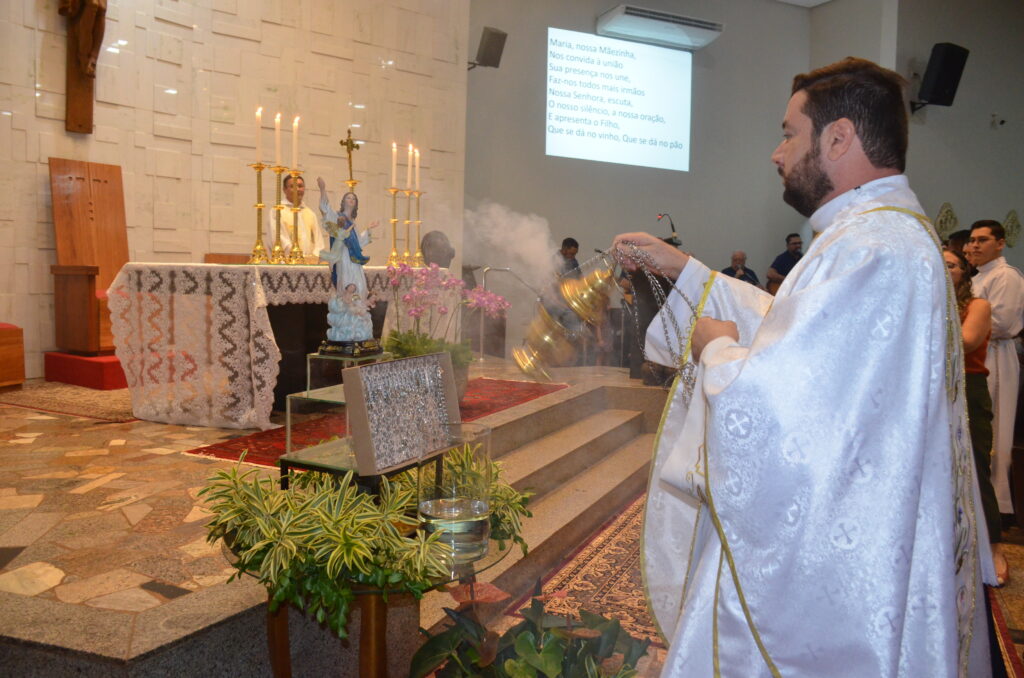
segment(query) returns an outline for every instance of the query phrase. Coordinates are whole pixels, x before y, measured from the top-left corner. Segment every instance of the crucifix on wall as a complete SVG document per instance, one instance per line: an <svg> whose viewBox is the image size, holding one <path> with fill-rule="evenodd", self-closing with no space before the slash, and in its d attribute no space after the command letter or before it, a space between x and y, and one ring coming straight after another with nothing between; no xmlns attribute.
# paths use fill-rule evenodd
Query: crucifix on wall
<svg viewBox="0 0 1024 678"><path fill-rule="evenodd" d="M68 18L67 29L66 108L65 131L91 134L93 130L94 87L96 74L96 66L104 35L107 0L59 0L58 12Z"/></svg>

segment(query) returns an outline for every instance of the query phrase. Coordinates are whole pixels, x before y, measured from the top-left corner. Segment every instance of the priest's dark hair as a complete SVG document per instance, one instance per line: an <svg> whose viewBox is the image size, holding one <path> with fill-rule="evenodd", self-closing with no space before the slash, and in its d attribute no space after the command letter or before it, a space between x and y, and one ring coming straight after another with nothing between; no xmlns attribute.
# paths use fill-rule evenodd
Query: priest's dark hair
<svg viewBox="0 0 1024 678"><path fill-rule="evenodd" d="M1004 228L1000 222L993 220L980 220L975 222L971 226L971 231L980 228L989 228L992 235L994 237L998 240L1005 240L1006 235Z"/></svg>
<svg viewBox="0 0 1024 678"><path fill-rule="evenodd" d="M867 158L877 168L893 168L903 172L905 167L908 138L908 119L903 94L906 81L902 76L865 59L849 57L832 64L794 77L792 93L804 91L807 99L802 112L812 120L815 142L827 124L845 117L852 122Z"/></svg>

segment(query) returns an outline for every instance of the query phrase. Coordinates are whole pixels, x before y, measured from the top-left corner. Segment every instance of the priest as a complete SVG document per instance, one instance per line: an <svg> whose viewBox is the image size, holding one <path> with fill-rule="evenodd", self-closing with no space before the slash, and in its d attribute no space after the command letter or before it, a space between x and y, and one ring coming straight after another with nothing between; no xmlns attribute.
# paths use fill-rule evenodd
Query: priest
<svg viewBox="0 0 1024 678"><path fill-rule="evenodd" d="M647 352L652 360L682 368L659 430L644 527L644 579L657 623L670 644L663 676L821 677L990 676L982 576L994 582L984 522L976 519L977 491L965 414L959 322L937 239L903 173L908 141L902 77L863 59L848 59L796 77L782 126L782 141L771 156L783 181L783 199L809 220L817 236L773 298L755 287L715 273L698 260L644 233L618 235L613 245L627 268L655 270L676 281L672 294L648 331Z"/></svg>

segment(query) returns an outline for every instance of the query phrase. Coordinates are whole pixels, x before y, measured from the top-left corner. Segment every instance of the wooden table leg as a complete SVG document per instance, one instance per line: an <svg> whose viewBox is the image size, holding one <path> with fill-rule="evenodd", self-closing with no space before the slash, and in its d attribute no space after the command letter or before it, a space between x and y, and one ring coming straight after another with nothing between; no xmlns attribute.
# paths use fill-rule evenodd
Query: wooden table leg
<svg viewBox="0 0 1024 678"><path fill-rule="evenodd" d="M356 596L360 607L359 673L361 678L387 678L387 655L386 651L387 607L382 595L378 593L371 593Z"/></svg>
<svg viewBox="0 0 1024 678"><path fill-rule="evenodd" d="M290 645L288 631L288 604L282 604L275 613L271 613L268 605L267 618L267 636L268 648L272 673L275 678L291 678Z"/></svg>

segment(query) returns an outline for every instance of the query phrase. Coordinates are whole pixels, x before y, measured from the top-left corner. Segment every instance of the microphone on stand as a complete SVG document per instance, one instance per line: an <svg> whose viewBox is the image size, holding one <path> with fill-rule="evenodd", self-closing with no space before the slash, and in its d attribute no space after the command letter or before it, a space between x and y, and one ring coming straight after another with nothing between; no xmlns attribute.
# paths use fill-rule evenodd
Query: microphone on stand
<svg viewBox="0 0 1024 678"><path fill-rule="evenodd" d="M668 218L671 230L671 237L662 239L669 244L678 247L682 244L678 237L674 223L671 217L668 213L660 213L656 216L659 221L666 217Z"/></svg>

